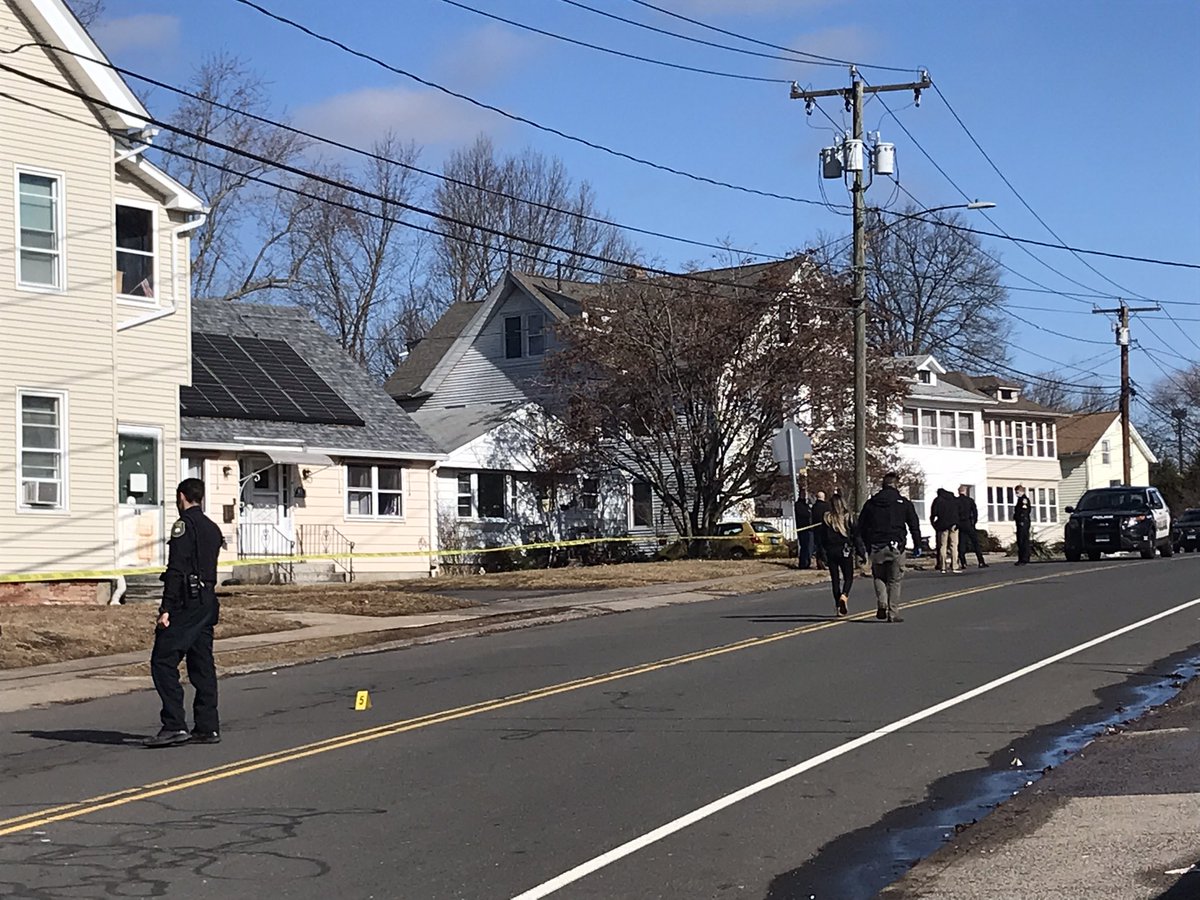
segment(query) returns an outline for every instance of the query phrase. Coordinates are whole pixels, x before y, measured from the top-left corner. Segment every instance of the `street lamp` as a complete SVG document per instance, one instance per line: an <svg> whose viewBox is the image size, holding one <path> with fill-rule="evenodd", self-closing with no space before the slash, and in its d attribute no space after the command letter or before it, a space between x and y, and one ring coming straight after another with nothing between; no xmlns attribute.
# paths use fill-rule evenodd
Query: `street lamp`
<svg viewBox="0 0 1200 900"><path fill-rule="evenodd" d="M866 452L866 313L865 206L859 177L854 194L854 293L853 297L854 317L854 437L855 499L856 507L861 509L871 492L867 477ZM937 212L956 209L977 210L995 208L995 203L984 201L972 201L967 203L940 206L900 215L897 219L910 219Z"/></svg>

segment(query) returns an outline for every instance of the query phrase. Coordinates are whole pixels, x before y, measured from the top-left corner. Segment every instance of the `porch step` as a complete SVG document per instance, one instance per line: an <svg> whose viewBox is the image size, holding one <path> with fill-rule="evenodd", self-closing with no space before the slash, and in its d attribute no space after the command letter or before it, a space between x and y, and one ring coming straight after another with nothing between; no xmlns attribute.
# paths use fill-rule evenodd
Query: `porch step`
<svg viewBox="0 0 1200 900"><path fill-rule="evenodd" d="M122 599L123 604L157 604L161 601L163 586L157 575L135 575L126 577L126 592Z"/></svg>

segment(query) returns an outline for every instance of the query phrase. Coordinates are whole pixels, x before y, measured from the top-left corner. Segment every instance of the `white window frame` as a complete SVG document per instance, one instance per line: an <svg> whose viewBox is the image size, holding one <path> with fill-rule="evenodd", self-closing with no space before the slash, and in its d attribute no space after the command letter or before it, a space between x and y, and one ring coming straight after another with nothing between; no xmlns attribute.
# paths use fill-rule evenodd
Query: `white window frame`
<svg viewBox="0 0 1200 900"><path fill-rule="evenodd" d="M455 510L457 519L462 521L509 522L514 505L512 480L507 473L490 470L479 471L459 472L456 481L456 501ZM503 515L499 517L493 516L481 516L479 504L479 479L481 475L502 478L503 504ZM461 515L459 502L468 495L461 490L463 477L469 479L471 512L469 516Z"/></svg>
<svg viewBox="0 0 1200 900"><path fill-rule="evenodd" d="M156 203L134 199L116 198L113 207L113 289L116 300L119 304L143 307L159 305L161 296L160 261L159 207ZM154 248L151 254L152 262L153 296L132 295L120 293L116 283L115 275L119 270L117 264L117 253L122 252L142 256L147 255L140 251L122 250L117 247L116 210L119 206L148 210L151 214L151 234Z"/></svg>
<svg viewBox="0 0 1200 900"><path fill-rule="evenodd" d="M24 291L55 294L65 293L67 287L67 249L65 209L67 192L65 174L57 171L16 164L14 168L13 183L15 263L14 277L17 289ZM22 175L55 179L57 188L55 216L55 226L57 243L55 276L56 284L50 285L21 281L21 254L20 237L21 225L20 202L20 179Z"/></svg>
<svg viewBox="0 0 1200 900"><path fill-rule="evenodd" d="M975 418L974 413L968 412L957 412L956 417L957 445L960 449L974 450L977 449ZM969 435L970 441L970 446L967 446L963 436ZM966 422L966 427L964 427L964 418Z"/></svg>
<svg viewBox="0 0 1200 900"><path fill-rule="evenodd" d="M901 443L911 446L920 446L920 411L916 408L903 408L901 414ZM905 419L909 416L913 419L911 423Z"/></svg>
<svg viewBox="0 0 1200 900"><path fill-rule="evenodd" d="M542 312L530 312L502 316L501 338L504 360L530 359L544 356L547 349L547 332L548 316ZM508 323L512 320L520 320L520 355L510 356L508 352ZM537 334L541 340L541 348L539 352L535 353L531 351L531 336L530 321L531 317L537 317L541 319L541 325Z"/></svg>
<svg viewBox="0 0 1200 900"><path fill-rule="evenodd" d="M207 457L185 452L180 455L179 464L179 475L180 481L194 477L202 481L206 481L206 467ZM200 474L193 474L194 468L198 468Z"/></svg>
<svg viewBox="0 0 1200 900"><path fill-rule="evenodd" d="M1111 441L1105 439L1101 441L1101 463L1104 465L1111 465Z"/></svg>
<svg viewBox="0 0 1200 900"><path fill-rule="evenodd" d="M345 492L345 500L343 508L345 521L402 522L406 520L408 505L409 482L408 467L398 463L358 462L343 463L343 484ZM398 469L400 473L400 491L387 489L383 492L389 496L399 493L401 508L400 515L386 515L381 513L379 478L379 471L381 469ZM368 468L371 472L371 488L351 486L349 482L349 468ZM366 514L351 511L351 494L369 493L372 501L372 513Z"/></svg>
<svg viewBox="0 0 1200 900"><path fill-rule="evenodd" d="M15 438L16 450L15 478L16 482L16 507L18 513L29 515L70 515L69 500L69 392L54 389L18 388L16 392ZM32 506L24 503L23 457L25 450L23 439L23 401L25 397L53 398L59 402L59 437L60 475L59 480L60 502L58 506ZM45 452L45 448L29 448L31 452Z"/></svg>

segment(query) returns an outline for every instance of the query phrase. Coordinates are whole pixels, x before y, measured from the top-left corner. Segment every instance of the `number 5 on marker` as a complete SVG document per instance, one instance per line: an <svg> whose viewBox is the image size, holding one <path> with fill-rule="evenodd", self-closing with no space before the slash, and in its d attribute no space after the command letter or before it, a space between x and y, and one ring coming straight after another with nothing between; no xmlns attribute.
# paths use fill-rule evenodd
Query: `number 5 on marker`
<svg viewBox="0 0 1200 900"><path fill-rule="evenodd" d="M372 708L372 703L369 696L369 692L365 690L357 691L354 707L355 711L364 711Z"/></svg>

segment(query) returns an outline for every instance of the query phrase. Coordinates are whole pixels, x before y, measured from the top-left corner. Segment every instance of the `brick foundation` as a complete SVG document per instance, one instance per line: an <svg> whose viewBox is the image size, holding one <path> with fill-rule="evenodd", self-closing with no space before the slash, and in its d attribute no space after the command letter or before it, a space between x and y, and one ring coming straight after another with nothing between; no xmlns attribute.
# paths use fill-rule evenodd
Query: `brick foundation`
<svg viewBox="0 0 1200 900"><path fill-rule="evenodd" d="M0 606L60 604L58 605L103 605L110 602L114 584L110 581L63 581L61 582L40 582L0 583Z"/></svg>

